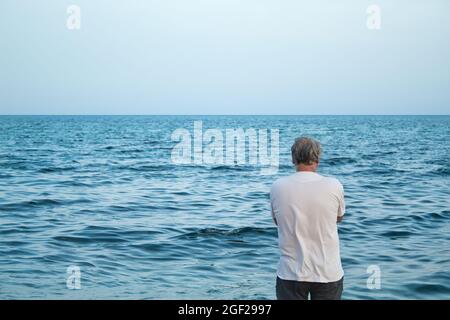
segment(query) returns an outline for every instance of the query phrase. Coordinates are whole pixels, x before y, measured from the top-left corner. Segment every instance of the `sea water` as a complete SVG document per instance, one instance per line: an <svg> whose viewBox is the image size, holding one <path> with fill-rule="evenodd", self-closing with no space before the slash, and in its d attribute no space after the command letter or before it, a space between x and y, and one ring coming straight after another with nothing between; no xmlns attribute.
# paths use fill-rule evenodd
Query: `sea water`
<svg viewBox="0 0 450 320"><path fill-rule="evenodd" d="M309 135L321 141L324 153L319 169L321 174L338 178L344 184L347 207L346 216L339 229L342 262L345 273L344 299L450 299L450 116L0 116L0 299L271 299L275 298L275 273L278 260L277 231L270 216L269 193L273 180L294 172L290 159L290 147L296 136ZM193 130L194 121L202 121L203 128L279 129L279 168L274 174L263 175L257 166L248 163L235 165L176 164L171 155L176 142L171 136L179 128Z"/></svg>

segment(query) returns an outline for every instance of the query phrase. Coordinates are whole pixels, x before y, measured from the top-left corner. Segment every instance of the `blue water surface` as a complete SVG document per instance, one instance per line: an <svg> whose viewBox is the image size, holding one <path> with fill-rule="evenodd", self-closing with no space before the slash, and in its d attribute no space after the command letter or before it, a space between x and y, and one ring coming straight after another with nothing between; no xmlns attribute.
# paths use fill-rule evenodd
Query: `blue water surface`
<svg viewBox="0 0 450 320"><path fill-rule="evenodd" d="M297 135L309 135L321 140L324 150L319 172L339 178L346 189L347 215L339 229L343 265L345 272L344 299L450 299L450 116L0 116L0 299L7 299L274 299L275 269L278 261L277 231L270 218L269 191L274 179L294 172L290 160L290 146ZM203 121L203 128L280 129L280 167L276 175L261 175L257 164L232 165L174 164L170 156L175 143L170 137L176 128L185 128L192 133L194 121ZM81 269L81 290L72 290L67 287L67 269L71 265ZM381 271L381 289L367 288L367 267L377 265Z"/></svg>

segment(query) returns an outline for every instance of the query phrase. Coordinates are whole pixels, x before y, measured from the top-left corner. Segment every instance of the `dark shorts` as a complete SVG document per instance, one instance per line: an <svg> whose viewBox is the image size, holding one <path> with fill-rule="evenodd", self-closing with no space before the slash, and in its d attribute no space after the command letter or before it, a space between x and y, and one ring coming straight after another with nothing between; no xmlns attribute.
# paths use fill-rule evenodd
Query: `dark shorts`
<svg viewBox="0 0 450 320"><path fill-rule="evenodd" d="M308 300L308 296L309 294L312 300L340 300L343 290L343 278L335 282L324 283L284 280L277 277L276 282L276 295L278 300Z"/></svg>

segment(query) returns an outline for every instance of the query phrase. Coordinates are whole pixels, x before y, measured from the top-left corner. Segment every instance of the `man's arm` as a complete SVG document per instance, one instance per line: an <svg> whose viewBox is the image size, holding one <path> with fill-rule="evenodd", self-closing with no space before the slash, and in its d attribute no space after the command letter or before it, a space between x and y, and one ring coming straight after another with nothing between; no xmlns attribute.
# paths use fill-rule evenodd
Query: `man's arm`
<svg viewBox="0 0 450 320"><path fill-rule="evenodd" d="M346 209L345 205L344 194L344 190L342 184L339 183L339 193L338 197L339 205L337 217L337 223L341 223L343 220Z"/></svg>
<svg viewBox="0 0 450 320"><path fill-rule="evenodd" d="M275 214L273 206L274 196L274 187L273 185L271 189L269 195L270 199L271 215L273 220L275 224L276 225L277 225L277 221L275 217Z"/></svg>
<svg viewBox="0 0 450 320"><path fill-rule="evenodd" d="M272 203L271 206L271 213L273 221L274 221L275 225L277 225L277 221L275 217L275 214L274 213Z"/></svg>

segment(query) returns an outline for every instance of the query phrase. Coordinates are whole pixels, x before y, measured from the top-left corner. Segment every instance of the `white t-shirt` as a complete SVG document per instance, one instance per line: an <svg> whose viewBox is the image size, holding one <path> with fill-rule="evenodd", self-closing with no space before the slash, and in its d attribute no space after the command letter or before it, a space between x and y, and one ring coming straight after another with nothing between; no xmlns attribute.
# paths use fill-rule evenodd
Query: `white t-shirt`
<svg viewBox="0 0 450 320"><path fill-rule="evenodd" d="M335 178L325 177L313 172L302 171L279 179L272 185L271 194L272 215L278 226L279 245L281 253L277 274L280 279L313 282L332 282L340 280L344 274L341 264L337 226L337 217L345 214L344 192L341 183Z"/></svg>

